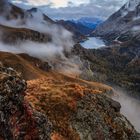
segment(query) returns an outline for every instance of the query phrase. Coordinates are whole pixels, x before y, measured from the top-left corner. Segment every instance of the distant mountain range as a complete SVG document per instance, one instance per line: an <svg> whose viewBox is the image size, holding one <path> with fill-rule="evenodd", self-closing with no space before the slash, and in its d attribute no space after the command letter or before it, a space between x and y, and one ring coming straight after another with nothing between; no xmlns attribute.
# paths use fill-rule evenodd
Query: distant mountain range
<svg viewBox="0 0 140 140"><path fill-rule="evenodd" d="M76 39L77 37L80 42L80 40L83 41L87 38L85 37L89 36L93 31L94 29L95 31L95 28L103 22L103 21L97 18L83 17L83 18L76 20L72 19L74 20L59 20L55 21L59 24L60 24L68 30L72 32L74 35Z"/></svg>
<svg viewBox="0 0 140 140"><path fill-rule="evenodd" d="M85 25L84 26L89 28L93 30L104 21L102 20L97 18L91 17L83 17L77 20L72 20L72 22L79 24Z"/></svg>

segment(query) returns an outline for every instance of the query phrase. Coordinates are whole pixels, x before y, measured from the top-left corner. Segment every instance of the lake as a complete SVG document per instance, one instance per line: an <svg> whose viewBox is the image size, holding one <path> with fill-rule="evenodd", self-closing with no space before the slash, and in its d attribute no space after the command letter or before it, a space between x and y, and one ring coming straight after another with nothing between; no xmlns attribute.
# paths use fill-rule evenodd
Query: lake
<svg viewBox="0 0 140 140"><path fill-rule="evenodd" d="M87 41L80 43L84 48L91 49L97 49L105 46L105 42L99 38L93 37L89 37L89 39Z"/></svg>

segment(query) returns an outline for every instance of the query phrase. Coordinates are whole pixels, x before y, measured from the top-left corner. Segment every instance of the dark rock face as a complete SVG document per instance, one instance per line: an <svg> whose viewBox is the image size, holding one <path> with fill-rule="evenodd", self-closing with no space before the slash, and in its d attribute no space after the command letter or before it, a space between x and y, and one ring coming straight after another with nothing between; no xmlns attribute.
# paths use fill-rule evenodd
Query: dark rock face
<svg viewBox="0 0 140 140"><path fill-rule="evenodd" d="M27 86L25 81L21 78L19 74L12 69L10 67L9 69L0 67L0 139L9 140L17 140L21 139L26 140L32 139L35 140L49 140L51 131L51 125L47 118L42 114L33 110L32 108L24 99L26 87Z"/></svg>

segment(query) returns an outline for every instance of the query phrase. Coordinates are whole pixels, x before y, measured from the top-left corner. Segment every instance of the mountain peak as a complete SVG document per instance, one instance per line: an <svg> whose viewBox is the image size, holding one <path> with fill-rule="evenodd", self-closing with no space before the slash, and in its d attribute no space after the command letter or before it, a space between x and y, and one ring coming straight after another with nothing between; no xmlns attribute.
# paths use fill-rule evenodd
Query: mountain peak
<svg viewBox="0 0 140 140"><path fill-rule="evenodd" d="M126 3L125 8L129 11L134 11L136 7L140 2L140 0L130 0Z"/></svg>

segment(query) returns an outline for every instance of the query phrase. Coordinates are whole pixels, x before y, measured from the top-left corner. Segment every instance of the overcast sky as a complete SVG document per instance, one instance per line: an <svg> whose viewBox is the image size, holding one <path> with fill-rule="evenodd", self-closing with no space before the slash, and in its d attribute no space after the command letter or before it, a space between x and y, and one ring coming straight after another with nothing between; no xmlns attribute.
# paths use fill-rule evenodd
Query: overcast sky
<svg viewBox="0 0 140 140"><path fill-rule="evenodd" d="M12 0L13 2L18 3L21 5L25 5L36 6L41 6L41 8L46 14L52 18L57 19L74 19L84 17L95 17L103 19L105 19L120 8L123 4L127 2L129 0Z"/></svg>

